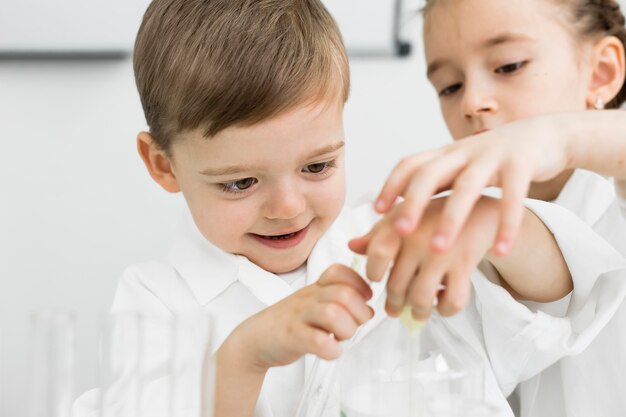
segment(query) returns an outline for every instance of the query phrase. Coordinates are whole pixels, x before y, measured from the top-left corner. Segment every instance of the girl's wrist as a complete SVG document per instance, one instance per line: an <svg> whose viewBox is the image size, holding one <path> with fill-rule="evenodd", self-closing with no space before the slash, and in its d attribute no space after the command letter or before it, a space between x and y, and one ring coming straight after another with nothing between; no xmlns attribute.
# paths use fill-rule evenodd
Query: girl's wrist
<svg viewBox="0 0 626 417"><path fill-rule="evenodd" d="M556 137L561 137L564 142L563 146L566 162L566 169L572 170L579 168L585 168L587 164L586 157L588 155L587 148L589 144L589 136L588 131L592 122L589 118L581 117L586 115L579 114L574 117L568 114L559 117L553 130Z"/></svg>

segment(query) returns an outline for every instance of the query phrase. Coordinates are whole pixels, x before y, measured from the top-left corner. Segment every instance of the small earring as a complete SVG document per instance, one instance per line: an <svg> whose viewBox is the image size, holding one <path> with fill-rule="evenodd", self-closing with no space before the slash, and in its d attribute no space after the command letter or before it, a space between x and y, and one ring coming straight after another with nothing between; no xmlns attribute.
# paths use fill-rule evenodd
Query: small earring
<svg viewBox="0 0 626 417"><path fill-rule="evenodd" d="M599 110L601 110L605 108L605 104L603 99L601 96L597 96L594 105L594 109Z"/></svg>

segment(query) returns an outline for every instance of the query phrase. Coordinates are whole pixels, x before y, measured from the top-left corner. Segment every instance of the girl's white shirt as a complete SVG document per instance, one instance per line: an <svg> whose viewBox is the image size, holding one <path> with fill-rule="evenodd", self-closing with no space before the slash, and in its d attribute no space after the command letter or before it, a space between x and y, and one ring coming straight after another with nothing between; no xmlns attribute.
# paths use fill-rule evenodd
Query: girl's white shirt
<svg viewBox="0 0 626 417"><path fill-rule="evenodd" d="M546 398L540 394L551 387L551 376L555 367L560 367L561 374L569 377L577 371L563 359L585 351L616 313L626 293L626 262L623 256L601 237L584 221L568 210L553 204L527 199L526 204L555 235L574 279L574 292L559 303L544 305L526 305L515 300L498 283L497 274L486 265L472 275L474 290L470 304L464 312L448 320L450 327L480 354L485 363L487 399L501 408L501 416L513 416L506 399L517 387L524 417L527 409L553 410L566 407L562 397ZM354 256L347 246L348 240L367 232L378 218L368 204L354 209L345 209L330 229L319 241L308 259L304 283L297 279L291 285L276 275L263 270L243 257L224 252L204 239L187 213L183 219L168 259L140 264L128 268L122 275L112 307L112 312L139 312L150 317L168 319L172 314L201 315L208 313L214 317L211 346L214 352L236 326L254 314L292 294L304 284L311 284L333 263L351 264ZM305 379L310 375L313 359L309 356L290 365L269 369L255 412L255 417L293 417ZM167 335L156 326L149 338L149 353L144 366L150 370L142 403L145 416L166 416L160 399L167 398ZM196 416L199 408L197 372L182 373L177 382L181 398L177 399L179 416ZM93 390L82 395L74 404L74 416L98 416L99 391ZM384 283L374 283L371 303L377 314L359 333L360 338L384 318ZM201 338L196 337L203 329L188 332L187 357L203 358ZM612 396L606 386L599 384L589 388L607 393L614 405L626 403L617 392ZM115 403L124 403L127 391L121 389ZM583 377L577 376L578 386L587 387ZM584 402L584 398L574 398L575 402ZM612 417L617 414L594 414ZM548 416L543 412L532 416ZM119 346L120 352L129 347Z"/></svg>
<svg viewBox="0 0 626 417"><path fill-rule="evenodd" d="M557 314L566 314L571 318L574 340L582 341L585 334L585 326L595 320L607 323L597 332L590 332L590 337L581 344L579 349L573 350L556 363L534 377L521 383L517 388L511 402L517 403L519 417L626 416L626 315L626 303L622 294L626 275L625 271L616 270L613 274L604 274L594 280L591 273L587 281L588 294L575 304L565 304L557 307ZM576 170L554 203L568 209L581 219L625 258L626 256L626 183L614 182L592 172L581 170ZM579 264L586 262L609 262L604 260L607 253L600 246L597 251L579 260ZM612 313L600 320L596 313L603 308ZM581 236L570 244L583 244ZM581 288L576 280L575 292ZM579 267L572 269L572 264L568 262L571 271L576 271ZM566 243L559 241L562 250ZM531 303L527 303L531 309L536 308Z"/></svg>

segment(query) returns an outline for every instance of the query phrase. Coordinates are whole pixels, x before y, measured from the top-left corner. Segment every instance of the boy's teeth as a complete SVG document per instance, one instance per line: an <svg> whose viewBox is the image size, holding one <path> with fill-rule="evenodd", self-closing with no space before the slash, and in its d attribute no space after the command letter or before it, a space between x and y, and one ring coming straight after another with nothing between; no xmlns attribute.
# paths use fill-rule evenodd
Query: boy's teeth
<svg viewBox="0 0 626 417"><path fill-rule="evenodd" d="M287 235L270 236L266 236L266 238L273 240L280 240L284 239L289 238L295 235L295 231L294 233L286 234Z"/></svg>

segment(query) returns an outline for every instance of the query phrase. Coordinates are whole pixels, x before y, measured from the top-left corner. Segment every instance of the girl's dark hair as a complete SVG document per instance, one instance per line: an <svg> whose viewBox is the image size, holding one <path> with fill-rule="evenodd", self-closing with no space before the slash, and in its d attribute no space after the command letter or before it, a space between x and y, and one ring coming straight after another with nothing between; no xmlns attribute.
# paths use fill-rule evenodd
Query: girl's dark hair
<svg viewBox="0 0 626 417"><path fill-rule="evenodd" d="M571 9L571 18L575 24L579 27L579 32L584 36L595 37L614 36L620 40L626 50L626 35L625 18L617 0L552 0ZM626 79L625 79L619 92L606 106L606 108L619 108L626 100ZM422 12L427 13L430 8L435 4L437 0L427 0Z"/></svg>

